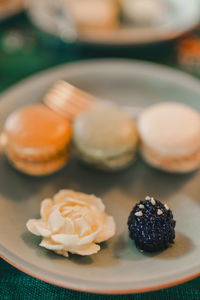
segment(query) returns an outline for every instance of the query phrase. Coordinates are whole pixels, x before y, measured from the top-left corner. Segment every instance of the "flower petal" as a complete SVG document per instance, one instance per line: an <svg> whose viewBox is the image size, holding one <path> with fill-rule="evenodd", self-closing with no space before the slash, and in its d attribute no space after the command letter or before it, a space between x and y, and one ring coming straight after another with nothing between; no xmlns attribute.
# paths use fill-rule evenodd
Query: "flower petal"
<svg viewBox="0 0 200 300"><path fill-rule="evenodd" d="M92 243L90 244L84 245L79 248L75 250L76 251L71 253L75 253L81 255L91 255L96 253L100 250L100 246L96 244Z"/></svg>
<svg viewBox="0 0 200 300"><path fill-rule="evenodd" d="M67 191L69 190L60 190L59 192L55 194L53 198L56 204L57 203L62 203L65 198L66 198L68 194Z"/></svg>
<svg viewBox="0 0 200 300"><path fill-rule="evenodd" d="M27 223L26 225L29 231L34 234L38 236L41 236L46 237L50 236L51 232L47 229L46 224L46 223L42 222L44 221L34 219L30 219Z"/></svg>
<svg viewBox="0 0 200 300"><path fill-rule="evenodd" d="M98 219L96 215L93 214L91 210L85 209L87 210L83 211L83 216L84 218L90 225L92 228L97 222L98 224L97 219Z"/></svg>
<svg viewBox="0 0 200 300"><path fill-rule="evenodd" d="M82 238L80 238L78 245L90 244L90 243L94 241L101 230L101 226L99 226L99 228L95 231L88 235Z"/></svg>
<svg viewBox="0 0 200 300"><path fill-rule="evenodd" d="M66 247L73 247L77 245L78 243L78 239L79 241L78 235L74 235L62 234L54 234L56 235L52 235L51 237L54 242L62 244Z"/></svg>
<svg viewBox="0 0 200 300"><path fill-rule="evenodd" d="M81 236L82 236L89 233L90 231L91 233L91 228L89 224L85 221L83 217L82 218L78 218L74 220L75 225L76 227L77 233Z"/></svg>
<svg viewBox="0 0 200 300"><path fill-rule="evenodd" d="M71 190L62 190L58 192L54 197L55 202L58 203L63 202L66 198L71 199L72 204L74 201L75 200L77 204L86 205L92 205L96 207L100 212L104 212L105 208L104 204L103 204L102 200L94 195L89 195Z"/></svg>
<svg viewBox="0 0 200 300"><path fill-rule="evenodd" d="M38 221L39 220L31 219L26 223L26 225L28 230L35 235L39 235L41 234L37 231L36 227L36 224Z"/></svg>
<svg viewBox="0 0 200 300"><path fill-rule="evenodd" d="M105 221L104 221L102 229L97 236L95 240L95 242L99 243L103 241L107 240L113 236L114 236L116 229L116 225L113 217L111 216L105 216Z"/></svg>
<svg viewBox="0 0 200 300"><path fill-rule="evenodd" d="M60 233L69 234L74 234L74 225L71 219L69 218L65 218L65 226L61 229Z"/></svg>
<svg viewBox="0 0 200 300"><path fill-rule="evenodd" d="M51 243L52 242L48 239L47 241L47 239L43 239L39 245L42 247L43 247L50 250L55 250L53 251L58 250L62 250L64 247L64 245L62 245Z"/></svg>
<svg viewBox="0 0 200 300"><path fill-rule="evenodd" d="M67 251L65 250L59 250L55 252L58 253L56 254L63 255L64 257L68 257L69 255Z"/></svg>
<svg viewBox="0 0 200 300"><path fill-rule="evenodd" d="M105 210L105 206L100 198L97 197L93 195L90 195L90 203L95 206L98 210L100 212L104 212Z"/></svg>
<svg viewBox="0 0 200 300"><path fill-rule="evenodd" d="M71 207L69 207L65 206L65 207L61 209L62 216L66 216L70 213L72 213L70 212L74 209Z"/></svg>
<svg viewBox="0 0 200 300"><path fill-rule="evenodd" d="M51 234L51 232L41 224L38 224L37 226L37 223L35 227L39 234L44 237L49 237Z"/></svg>
<svg viewBox="0 0 200 300"><path fill-rule="evenodd" d="M64 226L65 222L60 213L59 209L57 208L58 209L54 210L53 211L50 215L48 221L48 225L52 232L57 232L60 228Z"/></svg>
<svg viewBox="0 0 200 300"><path fill-rule="evenodd" d="M47 221L51 211L51 209L53 205L53 201L50 199L44 199L41 204L40 213L41 217L43 221Z"/></svg>
<svg viewBox="0 0 200 300"><path fill-rule="evenodd" d="M84 206L88 203L84 203L86 202L73 198L69 197L66 197L65 200L66 202L73 203L81 205L85 205Z"/></svg>

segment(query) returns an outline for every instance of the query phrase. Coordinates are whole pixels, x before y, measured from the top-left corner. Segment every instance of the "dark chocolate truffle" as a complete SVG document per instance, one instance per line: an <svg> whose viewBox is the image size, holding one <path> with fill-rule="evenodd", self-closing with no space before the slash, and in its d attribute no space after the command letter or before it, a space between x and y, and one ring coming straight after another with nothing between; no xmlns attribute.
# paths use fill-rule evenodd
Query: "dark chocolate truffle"
<svg viewBox="0 0 200 300"><path fill-rule="evenodd" d="M130 234L130 238L134 241L137 248L143 251L150 252L154 252L163 250L167 248L174 243L175 234L175 230L174 230L176 222L173 218L172 212L166 204L164 205L159 201L151 197L147 196L144 201L140 201L140 203L136 204L130 214L128 220L128 226Z"/></svg>

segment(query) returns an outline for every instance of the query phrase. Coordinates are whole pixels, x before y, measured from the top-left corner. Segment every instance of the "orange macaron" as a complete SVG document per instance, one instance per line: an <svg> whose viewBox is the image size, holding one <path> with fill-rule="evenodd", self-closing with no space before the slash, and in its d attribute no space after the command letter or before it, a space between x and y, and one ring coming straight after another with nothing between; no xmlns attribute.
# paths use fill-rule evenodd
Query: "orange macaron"
<svg viewBox="0 0 200 300"><path fill-rule="evenodd" d="M27 106L13 112L7 119L4 126L4 134L6 139L5 152L10 162L18 169L27 174L38 176L46 175L54 172L64 166L68 159L68 148L72 133L72 128L70 122L64 117L60 115L41 104L36 104L34 105Z"/></svg>

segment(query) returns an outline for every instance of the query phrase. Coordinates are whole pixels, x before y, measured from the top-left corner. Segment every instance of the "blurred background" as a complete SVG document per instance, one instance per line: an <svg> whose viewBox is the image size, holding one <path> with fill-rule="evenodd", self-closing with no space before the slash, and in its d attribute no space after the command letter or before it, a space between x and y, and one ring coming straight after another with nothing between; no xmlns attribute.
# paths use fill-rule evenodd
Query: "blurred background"
<svg viewBox="0 0 200 300"><path fill-rule="evenodd" d="M146 60L156 62L185 70L199 76L200 72L200 41L199 36L200 0L80 0L0 0L0 92L17 81L31 74L55 65L84 59L102 57L119 57Z"/></svg>

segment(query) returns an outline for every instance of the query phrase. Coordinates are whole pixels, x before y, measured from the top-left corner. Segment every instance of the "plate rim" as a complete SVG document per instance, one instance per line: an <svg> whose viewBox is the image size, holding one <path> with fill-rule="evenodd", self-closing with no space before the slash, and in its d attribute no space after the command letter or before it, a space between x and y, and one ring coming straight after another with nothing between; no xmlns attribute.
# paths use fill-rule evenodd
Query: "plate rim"
<svg viewBox="0 0 200 300"><path fill-rule="evenodd" d="M185 71L181 69L176 69L175 67L164 64L140 59L125 58L117 57L113 58L107 57L109 58L100 58L82 59L74 61L57 64L56 66L50 66L42 70L34 72L34 73L17 81L16 83L12 84L5 88L0 92L0 104L7 100L5 99L7 95L15 92L15 89L23 89L24 84L28 84L33 80L40 80L38 79L47 75L50 71L52 75L58 73L67 69L73 69L73 72L77 72L77 69L89 67L95 67L98 65L106 65L111 64L112 66L118 64L125 65L126 63L127 68L133 66L140 66L140 70L143 69L148 69L155 73L159 72L166 73L161 75L167 77L165 78L169 78L169 75L174 78L174 80L178 82L183 81L189 83L190 81L190 87L200 92L200 81L195 75Z"/></svg>
<svg viewBox="0 0 200 300"><path fill-rule="evenodd" d="M83 67L94 66L104 63L107 65L109 63L113 65L116 64L122 64L128 66L132 66L136 65L151 71L153 67L154 72L160 71L161 72L165 71L165 73L173 75L173 77L176 77L177 82L182 80L190 83L191 88L197 90L200 94L200 81L191 75L164 65L160 65L156 63L147 62L143 61L128 59L94 59L92 60L87 60L62 64L52 68L52 67L45 70L37 73L22 80L9 88L2 93L0 99L1 103L5 101L6 103L6 96L13 92L17 89L22 89L25 84L34 80L39 80L39 78L45 76L50 70L50 73L54 74L57 72L63 72L67 68L69 73L70 68L77 70ZM83 292L105 294L125 294L145 292L157 290L169 287L180 284L200 276L200 272L195 273L191 275L185 276L177 280L158 285L143 288L135 289L115 289L117 290L109 289L102 289L82 288L84 287L79 288L76 286L72 286L54 281L48 278L41 276L25 267L18 265L16 261L9 257L10 250L3 251L0 244L0 256L6 261L18 269L31 276L54 285ZM2 253L7 251L9 253ZM169 75L166 76L169 78ZM11 254L11 256L15 254ZM16 259L20 259L19 257Z"/></svg>

